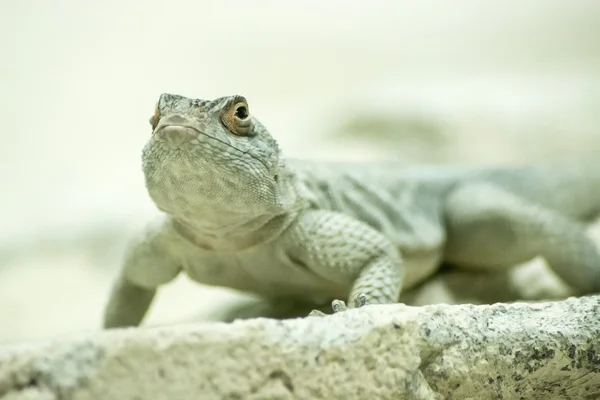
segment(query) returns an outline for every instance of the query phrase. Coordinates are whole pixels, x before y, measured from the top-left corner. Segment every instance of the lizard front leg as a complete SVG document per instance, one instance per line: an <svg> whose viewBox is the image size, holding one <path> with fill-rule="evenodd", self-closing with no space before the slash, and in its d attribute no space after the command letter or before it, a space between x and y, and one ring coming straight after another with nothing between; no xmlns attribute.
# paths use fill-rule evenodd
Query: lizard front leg
<svg viewBox="0 0 600 400"><path fill-rule="evenodd" d="M174 279L180 271L180 267L168 251L169 237L168 230L160 226L148 228L145 234L131 242L126 252L120 273L113 285L104 313L103 328L112 328L139 325L147 311L155 295L157 287Z"/></svg>
<svg viewBox="0 0 600 400"><path fill-rule="evenodd" d="M301 214L296 222L283 238L292 258L323 279L349 287L348 306L359 307L368 304L393 303L397 301L402 287L403 265L398 249L381 233L364 223L349 216L334 212L318 210L310 210ZM334 312L344 311L347 307L343 300L336 300L332 303Z"/></svg>
<svg viewBox="0 0 600 400"><path fill-rule="evenodd" d="M103 327L106 329L113 328L139 325L142 320L154 297L156 292L156 288L147 288L139 286L132 282L122 273L114 283L104 313Z"/></svg>

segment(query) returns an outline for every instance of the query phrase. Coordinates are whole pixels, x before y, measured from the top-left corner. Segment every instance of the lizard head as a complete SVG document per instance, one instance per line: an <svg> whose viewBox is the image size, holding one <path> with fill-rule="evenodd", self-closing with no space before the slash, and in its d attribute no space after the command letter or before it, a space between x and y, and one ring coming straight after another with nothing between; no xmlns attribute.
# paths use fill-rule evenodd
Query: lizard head
<svg viewBox="0 0 600 400"><path fill-rule="evenodd" d="M266 214L281 210L285 201L278 184L278 174L283 163L277 143L267 130L250 112L248 103L243 96L220 97L214 100L193 99L171 94L162 94L157 102L154 114L151 118L152 134L143 151L143 168L149 195L161 210L176 216L199 215L206 218L207 214L223 211L229 216Z"/></svg>

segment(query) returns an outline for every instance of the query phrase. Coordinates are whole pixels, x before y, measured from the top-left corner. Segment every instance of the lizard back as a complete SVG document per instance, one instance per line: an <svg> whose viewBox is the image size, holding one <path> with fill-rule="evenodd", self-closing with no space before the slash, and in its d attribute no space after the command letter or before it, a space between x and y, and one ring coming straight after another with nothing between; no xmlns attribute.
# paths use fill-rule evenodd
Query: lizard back
<svg viewBox="0 0 600 400"><path fill-rule="evenodd" d="M354 217L385 234L405 252L412 253L428 252L439 248L444 239L442 204L444 195L463 174L461 169L450 169L443 166L419 167L407 166L397 163L362 164L358 163L320 163L298 160L288 160L294 172L302 193L312 207L340 212Z"/></svg>

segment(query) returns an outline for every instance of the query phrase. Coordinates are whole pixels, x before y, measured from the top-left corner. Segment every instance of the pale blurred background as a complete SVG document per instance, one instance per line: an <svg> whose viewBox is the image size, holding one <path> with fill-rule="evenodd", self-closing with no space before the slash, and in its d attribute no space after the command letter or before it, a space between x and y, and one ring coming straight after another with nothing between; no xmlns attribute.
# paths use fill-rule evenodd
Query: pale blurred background
<svg viewBox="0 0 600 400"><path fill-rule="evenodd" d="M289 157L353 159L398 158L408 162L511 163L600 154L600 2L595 0L379 1L163 1L0 0L0 138L0 344L98 329L106 296L127 239L157 212L145 192L139 154L150 132L148 121L159 93L168 91L202 99L240 93L248 98L252 112L275 134ZM198 318L210 319L214 310L248 299L230 291L199 286L181 277L160 292L145 323L149 325L173 323Z"/></svg>

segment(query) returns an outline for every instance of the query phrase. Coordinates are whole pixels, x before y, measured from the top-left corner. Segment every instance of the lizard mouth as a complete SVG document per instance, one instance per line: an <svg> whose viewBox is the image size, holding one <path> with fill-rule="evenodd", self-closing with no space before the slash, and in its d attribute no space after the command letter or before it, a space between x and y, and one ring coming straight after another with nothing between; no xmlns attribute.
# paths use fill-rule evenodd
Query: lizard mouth
<svg viewBox="0 0 600 400"><path fill-rule="evenodd" d="M166 124L157 127L157 129L152 132L169 142L177 146L187 143L194 145L198 145L202 138L203 137L220 143L226 146L239 151L243 153L244 152L228 143L213 136L207 134L199 130L194 126L186 124Z"/></svg>
<svg viewBox="0 0 600 400"><path fill-rule="evenodd" d="M187 126L177 125L165 125L157 129L152 133L158 135L162 138L165 139L168 144L178 147L186 142L189 142L197 137L199 133L195 128Z"/></svg>
<svg viewBox="0 0 600 400"><path fill-rule="evenodd" d="M157 135L165 140L171 148L182 148L183 145L199 145L201 141L210 141L217 142L221 146L225 146L239 152L240 156L247 154L253 159L260 163L264 168L268 170L268 168L262 160L250 153L250 148L243 150L235 146L231 143L208 134L199 130L191 124L181 123L183 124L166 124L157 126L152 135Z"/></svg>
<svg viewBox="0 0 600 400"><path fill-rule="evenodd" d="M170 139L172 138L183 143L186 141L199 140L203 137L213 140L243 153L243 151L237 148L230 143L219 139L211 135L205 133L199 130L194 126L186 124L167 124L159 126L154 130L153 135L156 134L166 139ZM196 142L192 142L192 144L199 144Z"/></svg>

